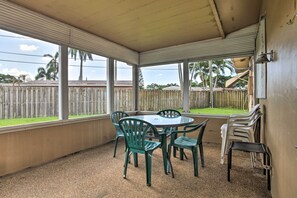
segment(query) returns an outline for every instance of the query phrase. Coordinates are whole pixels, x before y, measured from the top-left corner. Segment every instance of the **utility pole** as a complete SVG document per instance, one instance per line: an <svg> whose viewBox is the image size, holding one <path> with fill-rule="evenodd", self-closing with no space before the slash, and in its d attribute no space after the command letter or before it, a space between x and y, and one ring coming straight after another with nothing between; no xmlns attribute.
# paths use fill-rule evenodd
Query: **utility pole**
<svg viewBox="0 0 297 198"><path fill-rule="evenodd" d="M209 67L209 77L210 83L209 81L210 87L210 107L213 108L213 87L212 72L212 60L210 60L208 61Z"/></svg>

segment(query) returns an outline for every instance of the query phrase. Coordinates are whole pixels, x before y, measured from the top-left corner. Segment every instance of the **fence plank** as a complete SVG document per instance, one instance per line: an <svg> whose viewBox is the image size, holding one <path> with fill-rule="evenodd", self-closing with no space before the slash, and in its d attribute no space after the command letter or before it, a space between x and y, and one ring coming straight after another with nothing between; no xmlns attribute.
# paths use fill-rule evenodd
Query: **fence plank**
<svg viewBox="0 0 297 198"><path fill-rule="evenodd" d="M58 116L58 87L22 87L0 86L0 119L17 118L23 118L47 116ZM78 115L85 114L87 115L102 114L106 113L106 88L98 87L69 87L69 115ZM140 90L139 97L140 110L145 111L158 111L162 109L171 108L175 109L182 108L183 102L182 103L183 98L180 91L170 90ZM247 109L248 102L247 91L243 90L226 90L222 91L214 91L214 107L229 107L241 109ZM115 90L115 110L122 110L127 111L132 110L132 88L117 88ZM209 106L210 95L209 91L192 91L190 94L190 108L204 108Z"/></svg>

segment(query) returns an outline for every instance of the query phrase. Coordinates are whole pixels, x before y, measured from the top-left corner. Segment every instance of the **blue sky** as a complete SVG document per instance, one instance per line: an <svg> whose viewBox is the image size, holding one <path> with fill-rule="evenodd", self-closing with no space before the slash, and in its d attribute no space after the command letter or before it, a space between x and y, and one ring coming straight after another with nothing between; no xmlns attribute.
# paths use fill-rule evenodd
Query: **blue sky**
<svg viewBox="0 0 297 198"><path fill-rule="evenodd" d="M0 30L0 73L5 74L9 74L15 76L23 75L23 74L27 75L27 80L34 80L37 73L37 69L40 67L45 67L50 59L42 56L45 54L49 54L54 55L58 50L58 45L53 44L39 40L30 38L22 35L16 34L2 30ZM142 72L144 77L145 86L152 83L164 84L171 83L179 83L177 68L177 64L149 67L142 68ZM101 56L93 55L93 61L88 60L84 62L83 77L84 80L106 80L106 58ZM118 70L117 74L118 80L132 80L132 68L123 62L118 62ZM79 60L74 61L73 59L69 59L69 80L77 80L79 75Z"/></svg>

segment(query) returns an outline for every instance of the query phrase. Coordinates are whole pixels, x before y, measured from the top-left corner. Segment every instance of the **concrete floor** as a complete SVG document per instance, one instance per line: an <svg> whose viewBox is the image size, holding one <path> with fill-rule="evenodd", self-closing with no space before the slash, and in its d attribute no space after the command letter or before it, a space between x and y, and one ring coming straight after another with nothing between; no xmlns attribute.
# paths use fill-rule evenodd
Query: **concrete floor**
<svg viewBox="0 0 297 198"><path fill-rule="evenodd" d="M122 140L118 147L118 152L116 158L113 158L113 148L114 144L110 143L102 146L65 157L41 166L28 169L11 175L5 176L0 178L0 197L31 197L92 197L96 198L107 197L184 197L271 197L266 187L266 178L262 174L262 170L251 168L249 154L234 151L234 158L231 174L231 183L227 182L227 166L219 164L220 158L220 145L216 144L204 144L205 160L205 168L202 169L199 160L199 177L194 177L191 152L185 151L189 159L182 161L176 158L172 159L172 162L175 173L175 179L169 175L165 175L163 171L161 150L157 149L153 154L152 181L152 187L146 187L146 181L144 157L139 154L139 168L134 168L132 159L127 172L127 179L123 179L124 145Z"/></svg>

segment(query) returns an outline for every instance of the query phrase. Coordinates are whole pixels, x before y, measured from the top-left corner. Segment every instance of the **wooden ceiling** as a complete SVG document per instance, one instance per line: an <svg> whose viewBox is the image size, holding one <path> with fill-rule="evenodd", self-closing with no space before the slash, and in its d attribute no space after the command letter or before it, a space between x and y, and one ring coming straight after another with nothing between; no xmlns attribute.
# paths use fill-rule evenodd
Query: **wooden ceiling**
<svg viewBox="0 0 297 198"><path fill-rule="evenodd" d="M257 23L259 17L260 1L256 0L154 0L58 0L8 0L29 9L58 20L88 32L104 38L136 51L141 52L204 40L222 37L226 34L255 23Z"/></svg>

